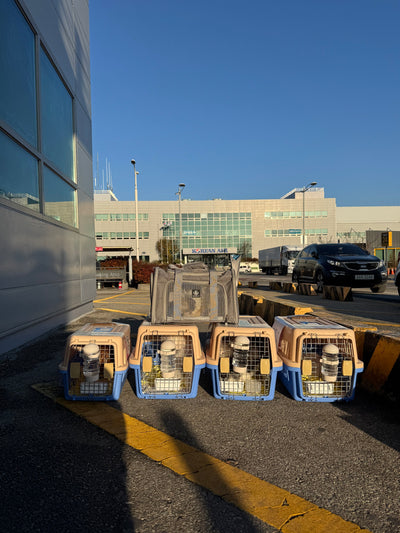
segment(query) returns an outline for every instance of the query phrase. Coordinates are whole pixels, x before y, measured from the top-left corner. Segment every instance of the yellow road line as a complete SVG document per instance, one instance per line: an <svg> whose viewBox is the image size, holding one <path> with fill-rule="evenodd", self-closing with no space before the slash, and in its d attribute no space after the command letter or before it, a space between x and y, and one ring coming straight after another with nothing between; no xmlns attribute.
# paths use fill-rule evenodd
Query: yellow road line
<svg viewBox="0 0 400 533"><path fill-rule="evenodd" d="M132 301L119 301L117 302L113 302L119 305L130 305L134 304L141 305L150 305L150 302L148 301L144 302ZM97 303L95 300L94 303ZM102 302L97 302L99 303L101 303Z"/></svg>
<svg viewBox="0 0 400 533"><path fill-rule="evenodd" d="M125 311L113 309L103 308L98 307L100 308L96 308L96 310L101 310L118 313L122 314L126 314L140 316L145 316L145 313L138 313Z"/></svg>
<svg viewBox="0 0 400 533"><path fill-rule="evenodd" d="M58 396L59 390L50 384L33 385L34 389L51 398L63 406L116 437L127 445L139 451L151 459L160 463L190 481L209 490L223 499L284 533L322 533L328 531L332 533L369 533L368 531L300 497L256 477L195 448L156 429L104 403L88 402L72 402Z"/></svg>
<svg viewBox="0 0 400 533"><path fill-rule="evenodd" d="M119 294L105 298L96 300L93 301L95 302L100 302L105 301L107 300L116 298L130 294L136 291L134 290L132 290L121 294Z"/></svg>

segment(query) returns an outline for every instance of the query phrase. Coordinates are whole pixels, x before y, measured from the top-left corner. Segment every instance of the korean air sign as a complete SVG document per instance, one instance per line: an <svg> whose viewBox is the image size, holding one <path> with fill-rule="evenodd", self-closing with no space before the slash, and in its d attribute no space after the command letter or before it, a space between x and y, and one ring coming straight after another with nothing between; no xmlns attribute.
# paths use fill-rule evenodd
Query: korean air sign
<svg viewBox="0 0 400 533"><path fill-rule="evenodd" d="M186 255L192 255L213 254L228 254L237 253L237 249L235 248L192 248L188 249L183 249L183 253Z"/></svg>

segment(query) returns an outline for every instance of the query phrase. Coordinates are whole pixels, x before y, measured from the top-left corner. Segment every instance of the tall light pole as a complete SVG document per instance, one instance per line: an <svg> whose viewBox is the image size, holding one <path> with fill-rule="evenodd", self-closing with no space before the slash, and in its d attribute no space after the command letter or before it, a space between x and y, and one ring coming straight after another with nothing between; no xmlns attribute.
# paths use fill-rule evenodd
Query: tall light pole
<svg viewBox="0 0 400 533"><path fill-rule="evenodd" d="M133 166L134 170L134 174L135 194L135 208L136 230L136 259L139 263L139 246L138 219L138 202L137 181L137 175L140 173L136 171L135 164L136 163L134 159L132 159L131 162Z"/></svg>
<svg viewBox="0 0 400 533"><path fill-rule="evenodd" d="M181 192L185 186L185 184L184 183L180 183L178 188L178 192L176 194L178 195L179 211L179 241L180 255L179 253L180 258L180 262L182 265L182 230L181 209Z"/></svg>
<svg viewBox="0 0 400 533"><path fill-rule="evenodd" d="M302 241L303 248L305 245L305 192L313 187L318 183L316 182L312 182L302 188L301 191L303 195L303 200L302 219Z"/></svg>

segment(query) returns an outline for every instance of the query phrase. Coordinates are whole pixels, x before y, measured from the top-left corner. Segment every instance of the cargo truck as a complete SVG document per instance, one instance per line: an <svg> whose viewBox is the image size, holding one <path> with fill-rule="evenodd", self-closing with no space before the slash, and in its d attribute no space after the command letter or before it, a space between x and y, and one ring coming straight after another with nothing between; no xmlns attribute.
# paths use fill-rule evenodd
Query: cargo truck
<svg viewBox="0 0 400 533"><path fill-rule="evenodd" d="M294 261L298 254L302 249L302 247L296 246L280 246L271 248L259 250L259 268L266 274L273 274L277 273L282 275L291 274L293 270Z"/></svg>

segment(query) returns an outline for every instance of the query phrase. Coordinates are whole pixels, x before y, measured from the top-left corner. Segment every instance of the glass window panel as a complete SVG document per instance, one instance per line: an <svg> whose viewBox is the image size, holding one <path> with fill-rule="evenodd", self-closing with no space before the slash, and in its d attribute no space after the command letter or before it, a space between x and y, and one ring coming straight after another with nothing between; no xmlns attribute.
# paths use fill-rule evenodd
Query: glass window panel
<svg viewBox="0 0 400 533"><path fill-rule="evenodd" d="M0 132L0 197L6 198L35 211L39 211L38 165L37 160L3 133Z"/></svg>
<svg viewBox="0 0 400 533"><path fill-rule="evenodd" d="M22 14L13 1L0 1L0 118L6 122L27 141L33 146L37 147L36 96L35 69L35 39L32 31Z"/></svg>
<svg viewBox="0 0 400 533"><path fill-rule="evenodd" d="M54 173L48 168L44 166L43 173L44 209L45 214L71 226L76 226L76 194L74 189Z"/></svg>
<svg viewBox="0 0 400 533"><path fill-rule="evenodd" d="M58 168L62 173L72 179L74 179L73 165L73 126L72 99L50 61L43 49L41 49L40 58L41 102L41 106L42 148L44 153Z"/></svg>

